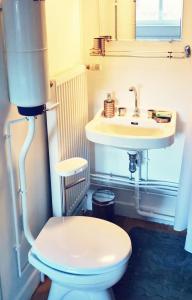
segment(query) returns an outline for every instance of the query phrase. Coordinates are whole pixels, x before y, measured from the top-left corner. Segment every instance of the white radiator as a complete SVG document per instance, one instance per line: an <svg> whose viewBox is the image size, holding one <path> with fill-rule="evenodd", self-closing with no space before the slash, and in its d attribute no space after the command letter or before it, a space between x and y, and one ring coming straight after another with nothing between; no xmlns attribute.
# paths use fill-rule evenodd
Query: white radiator
<svg viewBox="0 0 192 300"><path fill-rule="evenodd" d="M62 212L63 188L62 180L55 172L55 163L68 158L77 157L88 159L88 144L85 135L85 126L88 120L87 80L86 75L86 70L84 66L78 66L73 69L54 78L51 82L51 105L58 103L58 107L47 111L47 121L48 135L51 181L53 216L61 216ZM85 196L89 183L89 169L82 173L68 178L65 180L67 185L83 176L87 179L78 185L66 191L66 201L65 214L71 215L75 209L80 203Z"/></svg>

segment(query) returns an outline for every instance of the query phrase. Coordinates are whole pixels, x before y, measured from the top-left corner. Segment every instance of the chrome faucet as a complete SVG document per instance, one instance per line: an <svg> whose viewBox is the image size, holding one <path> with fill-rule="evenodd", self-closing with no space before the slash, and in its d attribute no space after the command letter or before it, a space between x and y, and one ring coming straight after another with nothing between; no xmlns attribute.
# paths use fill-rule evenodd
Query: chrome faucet
<svg viewBox="0 0 192 300"><path fill-rule="evenodd" d="M129 88L130 93L131 92L134 92L135 98L135 106L134 110L133 117L139 117L140 116L140 112L138 106L138 100L137 91L135 87L133 86Z"/></svg>

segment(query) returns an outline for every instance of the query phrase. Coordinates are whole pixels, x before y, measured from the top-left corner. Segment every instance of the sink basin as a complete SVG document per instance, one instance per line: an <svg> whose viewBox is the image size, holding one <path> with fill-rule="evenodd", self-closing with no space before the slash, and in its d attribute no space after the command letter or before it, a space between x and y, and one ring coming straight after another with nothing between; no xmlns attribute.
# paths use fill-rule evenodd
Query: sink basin
<svg viewBox="0 0 192 300"><path fill-rule="evenodd" d="M176 113L172 111L172 115L171 122L167 123L158 123L153 119L147 117L147 112L143 111L139 117L132 117L132 115L127 114L124 116L116 116L112 118L104 118L102 111L99 111L93 119L87 124L85 128L86 134L87 139L92 142L110 146L123 149L131 150L135 150L154 149L163 148L171 145L174 141L175 132L176 128Z"/></svg>

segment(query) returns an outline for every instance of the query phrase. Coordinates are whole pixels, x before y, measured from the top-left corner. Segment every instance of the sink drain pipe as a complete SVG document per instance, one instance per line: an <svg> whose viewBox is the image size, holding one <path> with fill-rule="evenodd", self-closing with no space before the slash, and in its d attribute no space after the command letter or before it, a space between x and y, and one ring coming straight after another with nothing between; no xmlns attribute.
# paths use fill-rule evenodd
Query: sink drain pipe
<svg viewBox="0 0 192 300"><path fill-rule="evenodd" d="M135 182L135 208L137 213L142 216L147 217L154 218L158 218L166 221L173 222L174 218L174 216L168 214L160 213L156 213L155 211L151 210L142 210L140 206L140 192L141 172L141 156L142 152L140 151L130 151L128 152L129 158L129 170L131 173L132 175L134 172L135 176L134 178Z"/></svg>
<svg viewBox="0 0 192 300"><path fill-rule="evenodd" d="M128 152L129 158L129 170L131 173L132 174L136 172L137 168L137 160L138 152L136 151L130 151Z"/></svg>

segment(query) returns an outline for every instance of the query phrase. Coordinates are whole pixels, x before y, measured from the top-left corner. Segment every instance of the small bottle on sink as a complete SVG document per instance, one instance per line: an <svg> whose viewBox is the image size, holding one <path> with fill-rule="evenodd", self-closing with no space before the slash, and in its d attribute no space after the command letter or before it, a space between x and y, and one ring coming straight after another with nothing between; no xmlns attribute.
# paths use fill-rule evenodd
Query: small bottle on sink
<svg viewBox="0 0 192 300"><path fill-rule="evenodd" d="M109 118L111 118L115 116L115 99L114 101L111 97L111 94L109 93L107 94L107 98L108 99L104 100L104 117Z"/></svg>

